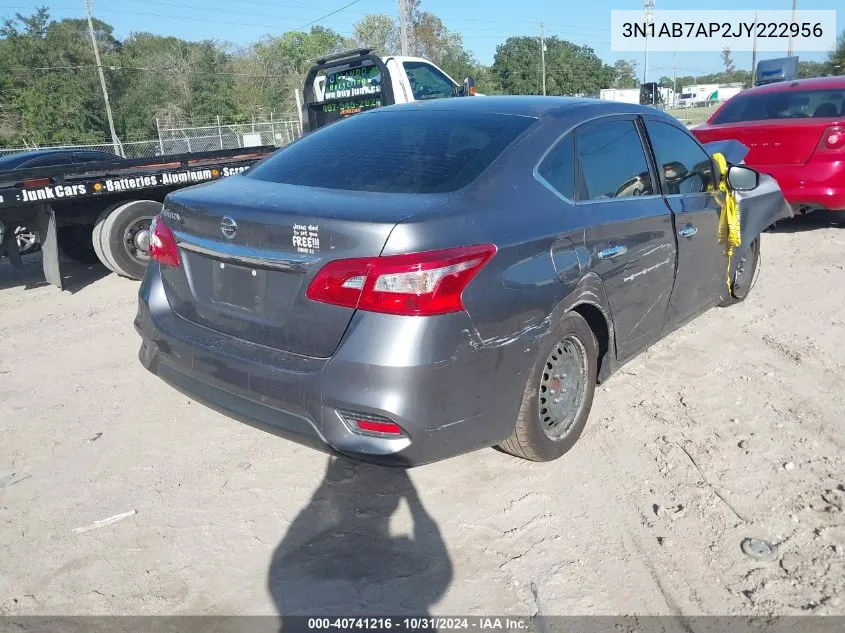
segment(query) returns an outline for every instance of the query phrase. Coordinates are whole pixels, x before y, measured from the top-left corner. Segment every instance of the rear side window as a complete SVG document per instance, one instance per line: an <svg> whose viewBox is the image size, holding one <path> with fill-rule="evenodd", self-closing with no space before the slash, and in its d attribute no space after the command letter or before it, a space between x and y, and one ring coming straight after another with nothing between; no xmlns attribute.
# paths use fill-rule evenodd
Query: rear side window
<svg viewBox="0 0 845 633"><path fill-rule="evenodd" d="M796 91L738 95L727 102L724 107L713 119L712 124L736 123L749 121L812 118L829 118L841 116L845 111L845 89L833 89L831 90L800 90Z"/></svg>
<svg viewBox="0 0 845 633"><path fill-rule="evenodd" d="M618 120L590 125L583 129L577 131L577 155L580 166L581 177L578 188L578 200L599 200L620 198L653 194L654 190L645 154L637 128L632 120Z"/></svg>
<svg viewBox="0 0 845 633"><path fill-rule="evenodd" d="M575 171L574 167L575 149L574 138L573 134L568 134L550 151L537 170L539 175L555 190L569 200L575 200L574 184L575 180Z"/></svg>
<svg viewBox="0 0 845 633"><path fill-rule="evenodd" d="M470 183L522 132L535 122L533 118L469 112L404 110L400 111L381 111L359 115L325 127L284 148L251 170L248 177L286 184L346 190L391 193L434 193L454 191Z"/></svg>

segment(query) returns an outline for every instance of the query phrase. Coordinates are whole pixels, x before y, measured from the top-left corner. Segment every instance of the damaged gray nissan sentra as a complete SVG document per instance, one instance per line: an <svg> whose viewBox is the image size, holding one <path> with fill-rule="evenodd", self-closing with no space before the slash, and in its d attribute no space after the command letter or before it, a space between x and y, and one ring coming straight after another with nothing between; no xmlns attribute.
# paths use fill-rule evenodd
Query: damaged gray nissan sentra
<svg viewBox="0 0 845 633"><path fill-rule="evenodd" d="M189 396L245 422L338 453L380 463L411 466L494 445L528 460L553 460L571 448L585 427L596 385L645 348L709 308L743 301L750 290L759 259L762 231L791 213L775 181L740 165L747 148L731 141L706 150L677 120L655 109L627 104L568 98L489 97L408 104L374 109L326 127L283 148L241 174L169 194L153 226L150 264L141 286L135 327L144 339L138 356L146 368ZM724 173L740 207L741 241L730 261L718 233L724 198L716 194ZM716 148L729 161L726 173L713 158Z"/></svg>

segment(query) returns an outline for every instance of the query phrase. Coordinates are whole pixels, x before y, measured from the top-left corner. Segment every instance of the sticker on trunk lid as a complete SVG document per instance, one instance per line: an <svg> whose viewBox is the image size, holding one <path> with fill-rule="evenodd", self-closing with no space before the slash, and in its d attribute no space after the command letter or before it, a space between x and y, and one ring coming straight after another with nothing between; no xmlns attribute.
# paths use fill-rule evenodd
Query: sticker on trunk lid
<svg viewBox="0 0 845 633"><path fill-rule="evenodd" d="M299 253L312 254L316 253L320 249L319 230L319 225L307 225L293 224L293 230L292 243L294 247Z"/></svg>

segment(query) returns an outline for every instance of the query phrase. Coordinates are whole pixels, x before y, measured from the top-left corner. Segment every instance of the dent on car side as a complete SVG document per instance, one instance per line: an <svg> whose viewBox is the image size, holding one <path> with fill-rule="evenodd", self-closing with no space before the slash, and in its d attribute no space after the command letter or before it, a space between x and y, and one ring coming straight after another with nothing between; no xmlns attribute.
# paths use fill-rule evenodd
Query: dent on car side
<svg viewBox="0 0 845 633"><path fill-rule="evenodd" d="M488 186L482 190L472 187L455 195L451 202L466 212L456 217L452 203L437 213L404 221L394 229L385 247L384 255L436 247L440 239L447 245L457 232L468 243L494 241L498 247L497 255L463 294L473 328L465 330L466 344L475 349L500 348L517 341L523 353L500 357L492 370L523 378L536 361L535 353L556 323L570 310L579 309L595 320L600 316L608 333L599 357L599 380L606 380L614 370L665 334L663 318L675 280L677 252L672 214L665 208L660 218L644 218L641 226L629 223L630 232L613 231L613 221L607 221L608 233L590 245L585 239L586 229L596 218L584 214L591 205L573 205L544 186L529 169L552 143L577 127L609 118L605 113L582 108L568 120L565 112L547 114L508 150L507 160L496 160L486 175ZM630 305L639 316L628 331L617 333L616 320L604 282L596 271L596 252L603 241L628 244L627 272L618 276L632 297ZM741 229L745 245L756 239L767 226L792 214L776 184L763 175L758 190L737 194L744 221ZM491 410L517 411L520 402L516 390L506 390L490 399ZM685 311L669 329L680 326L719 301L718 288L707 303L681 308ZM661 325L638 342L638 327L652 309ZM717 260L718 285L723 287L726 258ZM635 341L626 354L619 352L619 336ZM491 233L485 215L494 213L500 220ZM713 250L723 251L714 231L708 242ZM489 283L504 290L494 298L488 293ZM503 426L498 435L504 439L512 428ZM663 198L656 195L652 202L663 205ZM654 275L656 268L663 268L662 275ZM603 204L612 209L613 202Z"/></svg>

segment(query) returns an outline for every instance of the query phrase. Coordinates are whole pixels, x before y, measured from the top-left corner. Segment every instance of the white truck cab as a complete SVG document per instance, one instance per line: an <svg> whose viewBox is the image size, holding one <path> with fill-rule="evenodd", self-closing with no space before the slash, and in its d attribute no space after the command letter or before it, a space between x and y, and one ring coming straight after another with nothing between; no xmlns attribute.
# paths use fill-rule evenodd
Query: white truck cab
<svg viewBox="0 0 845 633"><path fill-rule="evenodd" d="M300 120L304 134L336 120L379 106L424 100L470 96L477 96L472 77L467 77L461 85L430 60L418 57L396 56L374 56L370 49L357 49L317 60L306 78L304 89L304 102L300 106Z"/></svg>

